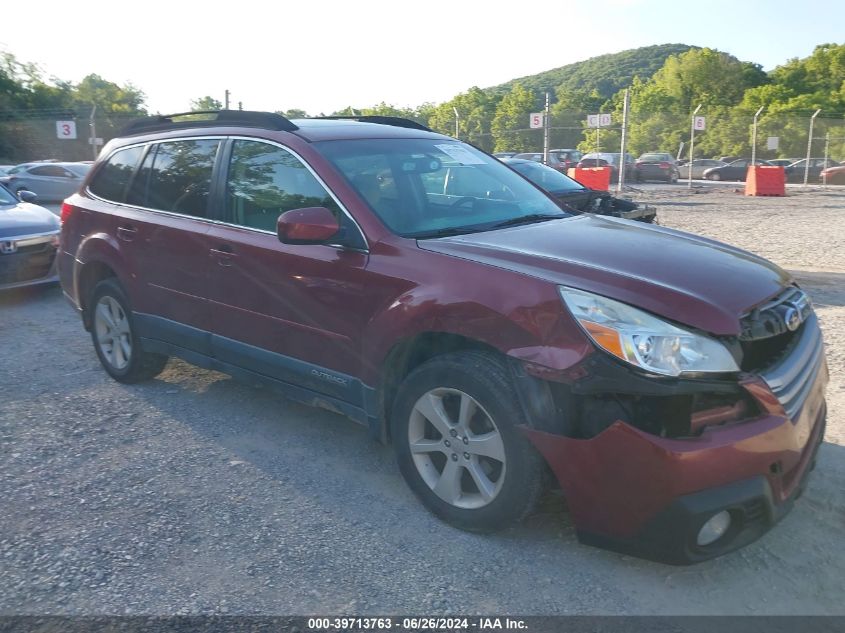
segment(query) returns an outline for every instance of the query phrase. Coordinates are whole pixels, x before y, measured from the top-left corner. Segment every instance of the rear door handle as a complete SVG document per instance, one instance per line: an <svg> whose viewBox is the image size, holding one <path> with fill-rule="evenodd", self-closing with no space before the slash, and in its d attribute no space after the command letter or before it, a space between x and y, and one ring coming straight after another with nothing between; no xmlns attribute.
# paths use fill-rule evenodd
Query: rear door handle
<svg viewBox="0 0 845 633"><path fill-rule="evenodd" d="M236 258L236 254L232 252L230 247L226 246L222 246L218 249L214 248L210 249L210 254L217 259L218 265L225 267L232 267L232 260Z"/></svg>
<svg viewBox="0 0 845 633"><path fill-rule="evenodd" d="M137 233L137 229L133 227L129 226L119 226L117 229L117 237L123 241L127 242L131 242L135 237Z"/></svg>

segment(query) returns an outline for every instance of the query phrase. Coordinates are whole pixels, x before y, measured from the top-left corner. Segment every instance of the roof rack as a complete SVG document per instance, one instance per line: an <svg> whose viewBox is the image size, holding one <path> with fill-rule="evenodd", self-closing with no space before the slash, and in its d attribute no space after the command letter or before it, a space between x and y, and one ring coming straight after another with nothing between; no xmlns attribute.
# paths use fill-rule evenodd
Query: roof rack
<svg viewBox="0 0 845 633"><path fill-rule="evenodd" d="M434 132L430 128L410 119L400 117L376 115L335 115L331 116L309 117L313 119L342 120L352 120L362 122L387 125L430 132Z"/></svg>
<svg viewBox="0 0 845 633"><path fill-rule="evenodd" d="M147 117L129 123L121 132L121 136L130 136L149 132L198 127L218 127L222 125L259 128L277 131L294 131L299 128L288 119L278 114L258 111L226 110L205 110ZM194 118L198 116L216 115L212 118Z"/></svg>

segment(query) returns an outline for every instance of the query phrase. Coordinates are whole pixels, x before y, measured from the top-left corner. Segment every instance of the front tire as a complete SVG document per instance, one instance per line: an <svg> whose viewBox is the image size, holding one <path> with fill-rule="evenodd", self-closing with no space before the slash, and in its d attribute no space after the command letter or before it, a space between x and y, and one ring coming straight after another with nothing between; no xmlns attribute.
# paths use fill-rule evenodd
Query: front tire
<svg viewBox="0 0 845 633"><path fill-rule="evenodd" d="M461 352L436 357L414 370L401 385L393 408L391 431L400 471L411 489L431 512L456 527L473 532L490 532L515 524L532 510L543 488L544 470L542 459L517 427L525 421L507 367L499 357L485 352Z"/></svg>
<svg viewBox="0 0 845 633"><path fill-rule="evenodd" d="M133 321L130 304L122 287L116 279L108 278L98 283L95 287L88 305L91 326L91 334L96 354L106 372L114 379L123 383L135 383L151 379L161 373L168 360L167 356L143 351Z"/></svg>

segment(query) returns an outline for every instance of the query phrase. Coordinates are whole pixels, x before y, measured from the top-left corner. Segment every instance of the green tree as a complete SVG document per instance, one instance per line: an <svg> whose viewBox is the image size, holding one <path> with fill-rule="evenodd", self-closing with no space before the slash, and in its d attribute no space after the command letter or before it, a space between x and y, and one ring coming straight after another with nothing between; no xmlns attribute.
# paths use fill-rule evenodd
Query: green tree
<svg viewBox="0 0 845 633"><path fill-rule="evenodd" d="M191 101L191 111L209 111L222 110L223 106L222 102L210 96L205 96Z"/></svg>
<svg viewBox="0 0 845 633"><path fill-rule="evenodd" d="M493 148L493 138L491 130L492 123L496 110L498 99L477 87L472 87L466 92L458 95L449 101L433 108L428 120L428 125L436 131L452 136L456 134L455 126L456 120L455 110L457 109L458 137L488 151Z"/></svg>
<svg viewBox="0 0 845 633"><path fill-rule="evenodd" d="M537 129L533 130L529 129L529 115L538 109L538 101L534 94L517 82L508 93L504 95L497 107L491 126L494 140L494 151L535 151L542 147L542 131Z"/></svg>

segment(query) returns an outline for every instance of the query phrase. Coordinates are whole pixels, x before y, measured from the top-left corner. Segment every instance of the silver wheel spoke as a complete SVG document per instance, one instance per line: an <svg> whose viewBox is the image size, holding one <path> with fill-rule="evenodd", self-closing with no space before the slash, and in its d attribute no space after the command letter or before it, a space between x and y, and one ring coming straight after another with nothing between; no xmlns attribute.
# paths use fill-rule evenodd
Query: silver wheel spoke
<svg viewBox="0 0 845 633"><path fill-rule="evenodd" d="M420 439L410 444L411 452L419 454L420 453L445 452L444 446L441 440Z"/></svg>
<svg viewBox="0 0 845 633"><path fill-rule="evenodd" d="M121 337L120 342L120 346L122 350L124 357L127 359L131 356L131 346L127 338Z"/></svg>
<svg viewBox="0 0 845 633"><path fill-rule="evenodd" d="M472 454L488 457L500 462L505 462L505 453L503 443L500 434L496 431L492 431L483 435L469 437L469 442L467 446L467 451Z"/></svg>
<svg viewBox="0 0 845 633"><path fill-rule="evenodd" d="M115 367L119 369L123 367L126 361L124 355L122 347L120 344L112 343L112 352L113 356L112 361Z"/></svg>
<svg viewBox="0 0 845 633"><path fill-rule="evenodd" d="M116 328L116 325L111 313L109 306L101 302L97 307L97 313L102 319L104 323L109 330L112 330Z"/></svg>
<svg viewBox="0 0 845 633"><path fill-rule="evenodd" d="M453 504L461 497L461 488L460 484L461 478L461 468L458 463L452 460L447 460L443 470L433 490L437 495L449 503Z"/></svg>
<svg viewBox="0 0 845 633"><path fill-rule="evenodd" d="M487 476L481 467L481 465L476 462L470 464L467 468L478 488L481 495L485 501L488 501L494 497L496 490L496 485Z"/></svg>
<svg viewBox="0 0 845 633"><path fill-rule="evenodd" d="M415 410L425 417L444 437L448 437L453 425L443 407L442 397L429 393L422 397L415 406Z"/></svg>
<svg viewBox="0 0 845 633"><path fill-rule="evenodd" d="M460 404L459 420L458 421L459 425L465 430L469 428L469 423L471 420L477 409L477 404L473 398L465 394L462 394Z"/></svg>
<svg viewBox="0 0 845 633"><path fill-rule="evenodd" d="M112 318L112 322L115 328L123 319L122 311L118 303L113 299L109 297L109 306Z"/></svg>

